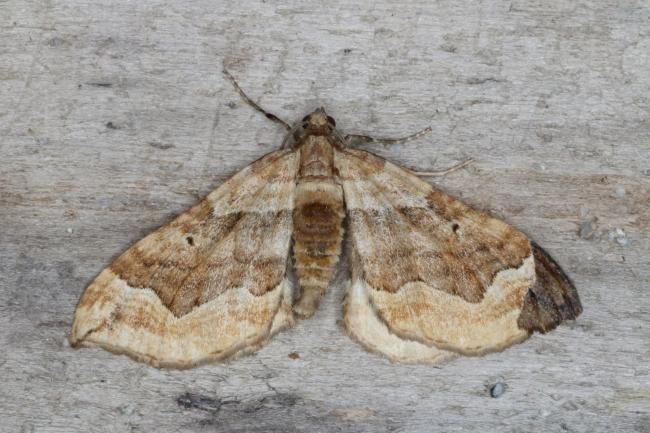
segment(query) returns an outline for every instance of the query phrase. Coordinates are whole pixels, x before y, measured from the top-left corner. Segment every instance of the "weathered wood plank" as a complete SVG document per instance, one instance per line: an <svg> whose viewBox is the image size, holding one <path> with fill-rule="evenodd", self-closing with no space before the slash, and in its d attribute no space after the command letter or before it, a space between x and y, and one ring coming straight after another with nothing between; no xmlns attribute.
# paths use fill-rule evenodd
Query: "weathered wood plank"
<svg viewBox="0 0 650 433"><path fill-rule="evenodd" d="M359 2L192 2L23 2L11 0L0 3L0 334L4 348L0 361L0 430L10 432L226 431L413 432L448 431L553 432L650 431L650 152L649 3L642 1L519 1ZM470 156L477 161L472 167L435 181L448 191L515 224L551 252L575 280L586 310L579 320L499 354L461 359L439 367L394 365L364 351L344 335L338 323L347 270L342 269L316 317L279 336L258 354L223 365L211 365L188 371L160 371L99 350L72 350L65 344L75 305L84 286L122 250L221 183L228 175L281 144L283 131L244 105L220 72L224 59L247 92L277 114L292 121L323 104L345 131L399 136L432 124L432 136L406 145L373 150L397 163L424 170L443 167ZM506 391L498 398L490 397L489 387L503 381Z"/></svg>

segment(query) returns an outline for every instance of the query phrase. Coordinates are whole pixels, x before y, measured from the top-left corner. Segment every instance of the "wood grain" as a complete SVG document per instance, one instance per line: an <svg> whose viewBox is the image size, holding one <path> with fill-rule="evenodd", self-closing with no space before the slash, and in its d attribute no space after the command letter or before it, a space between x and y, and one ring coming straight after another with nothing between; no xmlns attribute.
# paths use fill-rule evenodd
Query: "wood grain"
<svg viewBox="0 0 650 433"><path fill-rule="evenodd" d="M11 0L0 3L0 342L0 431L13 432L328 432L535 431L554 432L650 432L650 119L649 31L650 6L643 0L586 2L544 1L483 2L475 0L386 2L234 2L200 0L187 5L166 0L150 2L25 2ZM220 72L224 60L252 98L285 120L295 121L322 104L344 132L384 136L405 136L431 124L432 134L417 141L391 147L363 146L400 165L419 170L440 169L471 156L477 161L470 167L434 181L441 189L518 227L548 251L575 281L585 310L578 320L506 351L481 358L459 358L441 366L397 365L364 351L340 331L341 301L349 271L340 268L315 317L280 335L254 356L188 371L157 370L101 350L71 350L66 342L76 302L85 286L131 244L186 209L236 171L281 144L285 130L247 107ZM498 382L503 393L493 399L489 389Z"/></svg>

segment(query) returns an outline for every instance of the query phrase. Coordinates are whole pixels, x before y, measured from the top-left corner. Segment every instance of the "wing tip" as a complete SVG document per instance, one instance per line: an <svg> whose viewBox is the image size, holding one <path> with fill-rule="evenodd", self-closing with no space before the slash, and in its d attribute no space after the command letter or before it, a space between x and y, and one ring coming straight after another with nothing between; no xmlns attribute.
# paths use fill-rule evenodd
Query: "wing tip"
<svg viewBox="0 0 650 433"><path fill-rule="evenodd" d="M575 320L584 310L574 283L553 258L543 248L533 241L531 242L535 259L537 279L535 284L527 293L518 322L520 328L533 332L546 333L554 329L565 320Z"/></svg>

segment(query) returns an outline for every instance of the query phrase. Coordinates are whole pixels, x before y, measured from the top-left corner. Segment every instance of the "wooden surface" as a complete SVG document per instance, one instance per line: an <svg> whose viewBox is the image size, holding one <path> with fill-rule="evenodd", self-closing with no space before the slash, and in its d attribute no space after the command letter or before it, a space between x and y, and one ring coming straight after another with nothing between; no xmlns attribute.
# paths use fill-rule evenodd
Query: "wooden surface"
<svg viewBox="0 0 650 433"><path fill-rule="evenodd" d="M650 432L650 4L646 1L461 1L377 2L258 1L134 2L0 1L0 382L0 432L479 432ZM552 253L576 282L586 311L577 321L498 354L457 360L439 367L394 365L363 350L343 334L339 323L347 270L342 267L317 316L280 335L258 354L223 365L210 365L188 371L157 370L98 349L70 349L66 341L77 299L86 285L126 247L196 201L238 169L280 145L284 131L244 105L220 71L224 59L249 94L278 115L292 122L322 103L343 131L402 136L430 124L434 133L416 143L373 150L392 161L419 170L442 168L470 156L476 164L436 181L445 190L516 225ZM490 396L489 388L499 381L504 391L497 399Z"/></svg>

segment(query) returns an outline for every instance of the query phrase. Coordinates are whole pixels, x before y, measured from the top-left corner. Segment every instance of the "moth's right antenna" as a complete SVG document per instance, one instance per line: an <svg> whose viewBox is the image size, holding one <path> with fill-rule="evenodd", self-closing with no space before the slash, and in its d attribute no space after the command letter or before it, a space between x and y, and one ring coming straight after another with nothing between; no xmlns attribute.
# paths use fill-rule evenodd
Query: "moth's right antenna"
<svg viewBox="0 0 650 433"><path fill-rule="evenodd" d="M441 177L458 170L474 162L473 158L469 158L464 161L448 168L443 170L435 171L417 171L409 169L402 167L404 169L408 172L417 176L422 177Z"/></svg>
<svg viewBox="0 0 650 433"><path fill-rule="evenodd" d="M350 145L353 141L365 143L375 143L384 145L403 144L417 139L431 132L433 128L427 127L422 130L408 136L399 138L377 138L365 135L357 134L349 134L344 137L345 141Z"/></svg>
<svg viewBox="0 0 650 433"><path fill-rule="evenodd" d="M223 72L226 77L233 85L245 102L249 104L253 108L266 116L270 120L280 124L289 131L293 128L288 123L281 119L277 116L265 110L247 96L238 84L235 79L224 66Z"/></svg>
<svg viewBox="0 0 650 433"><path fill-rule="evenodd" d="M357 134L348 134L342 139L350 146L353 142L364 143L374 143L381 144L385 146L396 144L403 144L417 139L431 132L433 128L427 127L422 130L408 136L400 138L377 138L365 135ZM402 169L414 175L422 177L427 177L444 176L462 168L472 163L473 159L469 158L464 161L449 168L437 171L418 171L412 170L402 167Z"/></svg>

